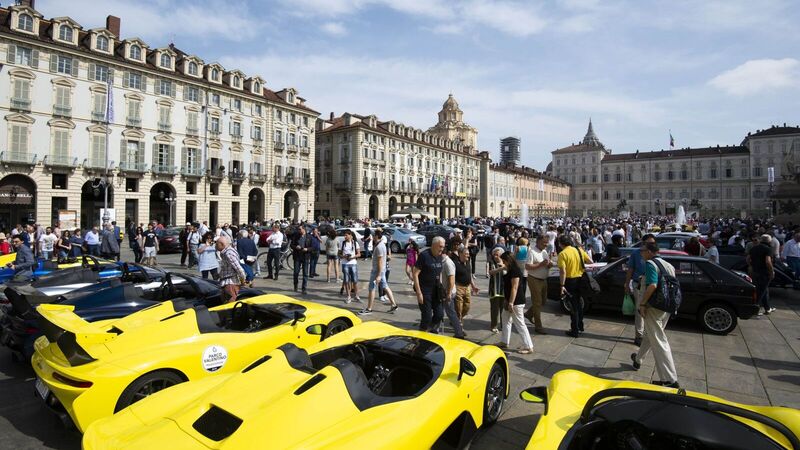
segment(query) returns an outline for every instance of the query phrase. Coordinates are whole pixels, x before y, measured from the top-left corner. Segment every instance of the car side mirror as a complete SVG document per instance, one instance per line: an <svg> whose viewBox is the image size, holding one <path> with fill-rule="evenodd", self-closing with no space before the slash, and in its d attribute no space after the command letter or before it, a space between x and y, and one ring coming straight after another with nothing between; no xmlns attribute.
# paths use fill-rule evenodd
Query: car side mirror
<svg viewBox="0 0 800 450"><path fill-rule="evenodd" d="M323 333L323 326L319 324L315 324L315 325L308 326L306 329L306 333L310 335L322 335Z"/></svg>
<svg viewBox="0 0 800 450"><path fill-rule="evenodd" d="M477 370L475 365L465 357L461 357L460 360L459 371L458 375L457 380L461 380L463 375L465 374L469 376L474 376Z"/></svg>
<svg viewBox="0 0 800 450"><path fill-rule="evenodd" d="M303 322L306 320L306 316L301 312L299 311L295 311L294 313L294 317L293 321L291 325L293 326L297 324L299 322Z"/></svg>
<svg viewBox="0 0 800 450"><path fill-rule="evenodd" d="M547 404L547 388L542 386L538 387L530 387L520 392L520 399L528 403Z"/></svg>

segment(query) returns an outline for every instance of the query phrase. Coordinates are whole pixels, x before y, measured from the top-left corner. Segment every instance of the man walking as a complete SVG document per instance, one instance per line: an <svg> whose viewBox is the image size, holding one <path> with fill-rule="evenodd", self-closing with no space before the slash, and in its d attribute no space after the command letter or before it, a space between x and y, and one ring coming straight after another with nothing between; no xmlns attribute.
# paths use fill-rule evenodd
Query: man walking
<svg viewBox="0 0 800 450"><path fill-rule="evenodd" d="M375 231L372 235L373 245L372 268L369 281L368 294L368 300L366 308L358 312L359 315L368 315L373 313L372 307L374 303L377 290L381 290L390 302L391 306L388 312L393 314L398 308L393 296L392 292L389 288L386 280L387 258L387 249L385 244L381 239L382 235L381 231Z"/></svg>
<svg viewBox="0 0 800 450"><path fill-rule="evenodd" d="M302 294L307 294L308 267L309 257L311 250L311 240L307 234L305 227L300 225L292 240L292 246L294 262L293 282L294 286L294 291L297 292L300 273L302 270Z"/></svg>
<svg viewBox="0 0 800 450"><path fill-rule="evenodd" d="M120 252L119 244L114 235L114 226L110 224L106 224L101 234L102 242L101 240L100 252L103 257L107 259L112 259L118 260Z"/></svg>
<svg viewBox="0 0 800 450"><path fill-rule="evenodd" d="M553 266L547 249L549 240L547 234L541 234L536 237L535 245L529 249L527 261L525 267L528 273L527 282L531 294L532 304L530 309L524 313L525 317L535 325L535 332L538 334L546 334L543 325L541 317L541 310L544 305L547 298L547 279L549 275L549 268Z"/></svg>
<svg viewBox="0 0 800 450"><path fill-rule="evenodd" d="M196 222L191 224L191 228L188 238L187 236L188 252L188 268L192 268L197 265L198 259L198 248L200 241L201 236L198 230L198 225Z"/></svg>
<svg viewBox="0 0 800 450"><path fill-rule="evenodd" d="M268 246L268 254L267 259L268 275L265 279L273 279L273 266L274 268L274 279L277 280L280 266L281 250L284 240L284 235L280 230L280 226L276 221L272 227L272 232L266 241Z"/></svg>
<svg viewBox="0 0 800 450"><path fill-rule="evenodd" d="M191 231L191 224L187 222L185 226L180 232L178 238L179 243L181 251L181 255L180 264L181 267L186 267L186 262L189 254L188 239L189 234Z"/></svg>
<svg viewBox="0 0 800 450"><path fill-rule="evenodd" d="M658 257L659 247L655 242L647 242L641 249L642 256L646 262L644 281L646 285L639 309L644 321L644 336L638 353L632 353L631 358L634 369L638 370L647 354L652 350L659 381L654 381L655 384L673 388L678 388L677 374L665 328L672 312L659 310L649 303L655 301L661 280L664 271L671 276L675 276L674 266Z"/></svg>
<svg viewBox="0 0 800 450"><path fill-rule="evenodd" d="M643 319L639 313L639 308L646 285L643 280L645 273L646 263L642 255L641 248L632 251L628 261L628 268L624 287L625 293L632 296L636 305L635 316L635 333L634 342L637 347L641 345L644 328L644 323ZM642 237L642 247L649 243L655 243L655 239L654 235L648 233Z"/></svg>
<svg viewBox="0 0 800 450"><path fill-rule="evenodd" d="M12 238L12 245L16 252L14 263L8 263L6 266L14 271L13 281L29 281L33 276L33 270L36 265L36 261L33 255L32 251L28 245L24 244L20 235L17 235Z"/></svg>
<svg viewBox="0 0 800 450"><path fill-rule="evenodd" d="M101 256L99 251L100 243L100 238L97 226L92 228L87 232L84 237L84 241L88 249L88 254L94 256Z"/></svg>
<svg viewBox="0 0 800 450"><path fill-rule="evenodd" d="M759 243L751 248L747 255L747 261L749 268L750 275L756 287L756 294L760 304L764 309L763 314L770 314L776 309L769 306L769 285L774 276L774 268L772 258L772 251L770 246L771 236L764 234L759 238Z"/></svg>
<svg viewBox="0 0 800 450"><path fill-rule="evenodd" d="M443 252L445 245L445 239L439 235L433 238L431 247L420 253L412 273L414 280L414 288L421 313L420 330L435 332L443 317L442 301L445 292L440 280L443 267Z"/></svg>
<svg viewBox="0 0 800 450"><path fill-rule="evenodd" d="M220 236L217 240L215 246L220 255L219 271L220 277L220 285L222 289L222 298L224 303L235 302L238 296L239 291L246 279L246 275L240 264L240 258L237 252L230 244L230 239L226 236Z"/></svg>
<svg viewBox="0 0 800 450"><path fill-rule="evenodd" d="M142 237L142 241L140 245L143 249L143 264L150 266L157 266L157 261L156 257L159 249L158 238L153 225L149 224L147 230Z"/></svg>
<svg viewBox="0 0 800 450"><path fill-rule="evenodd" d="M786 241L784 245L781 257L791 269L794 273L796 278L800 278L800 231L796 231L792 239Z"/></svg>
<svg viewBox="0 0 800 450"><path fill-rule="evenodd" d="M121 228L117 225L116 221L112 221L111 224L113 228L113 236L117 243L117 248L121 250L122 238L122 234ZM115 256L115 260L118 261L120 260L120 251L118 250Z"/></svg>

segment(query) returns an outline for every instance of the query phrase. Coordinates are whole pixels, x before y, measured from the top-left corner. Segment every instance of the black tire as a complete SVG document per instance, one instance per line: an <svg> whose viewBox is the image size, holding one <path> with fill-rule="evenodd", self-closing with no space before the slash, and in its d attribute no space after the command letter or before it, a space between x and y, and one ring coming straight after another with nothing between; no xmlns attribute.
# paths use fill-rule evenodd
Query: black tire
<svg viewBox="0 0 800 450"><path fill-rule="evenodd" d="M400 243L396 241L395 241L390 244L391 249L391 252L394 253L400 253L402 249L401 248Z"/></svg>
<svg viewBox="0 0 800 450"><path fill-rule="evenodd" d="M571 314L571 304L564 298L560 299L560 303L562 311L568 314ZM584 312L588 311L587 310L587 306L584 298L582 296L580 299L581 308L582 307Z"/></svg>
<svg viewBox="0 0 800 450"><path fill-rule="evenodd" d="M499 363L495 363L487 376L487 381L483 405L483 417L482 426L487 426L496 422L502 412L502 408L506 397L506 389L507 381L505 372Z"/></svg>
<svg viewBox="0 0 800 450"><path fill-rule="evenodd" d="M351 327L351 325L348 321L338 318L331 321L326 327L324 337L323 335L323 340L328 338L345 330Z"/></svg>
<svg viewBox="0 0 800 450"><path fill-rule="evenodd" d="M185 381L182 377L174 372L166 370L158 370L142 376L132 382L123 392L120 396L114 411L115 413L148 396L154 393Z"/></svg>
<svg viewBox="0 0 800 450"><path fill-rule="evenodd" d="M723 335L727 335L736 328L738 321L736 312L729 304L718 302L712 302L703 305L698 311L697 318L703 330L712 334Z"/></svg>

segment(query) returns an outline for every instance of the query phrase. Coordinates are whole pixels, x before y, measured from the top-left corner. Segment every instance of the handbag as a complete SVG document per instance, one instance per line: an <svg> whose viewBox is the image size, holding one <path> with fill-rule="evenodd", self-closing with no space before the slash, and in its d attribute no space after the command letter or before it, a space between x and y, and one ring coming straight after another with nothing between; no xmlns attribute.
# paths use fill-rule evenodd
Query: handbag
<svg viewBox="0 0 800 450"><path fill-rule="evenodd" d="M630 316L635 314L635 308L636 310L635 303L631 295L626 293L623 299L622 310L623 315Z"/></svg>
<svg viewBox="0 0 800 450"><path fill-rule="evenodd" d="M597 282L587 271L583 260L583 256L580 250L576 248L583 271L580 281L582 290L587 291L588 290L595 294L602 292L600 286Z"/></svg>

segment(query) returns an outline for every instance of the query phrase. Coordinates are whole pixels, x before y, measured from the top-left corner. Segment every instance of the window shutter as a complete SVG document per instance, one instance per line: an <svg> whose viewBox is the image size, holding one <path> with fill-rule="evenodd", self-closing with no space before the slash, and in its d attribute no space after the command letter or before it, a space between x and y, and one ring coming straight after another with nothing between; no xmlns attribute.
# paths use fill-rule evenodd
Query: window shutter
<svg viewBox="0 0 800 450"><path fill-rule="evenodd" d="M50 72L55 72L57 71L58 59L58 55L54 54L51 54L49 58L49 68Z"/></svg>
<svg viewBox="0 0 800 450"><path fill-rule="evenodd" d="M88 70L88 79L91 80L95 80L95 66L97 66L93 63L89 63Z"/></svg>
<svg viewBox="0 0 800 450"><path fill-rule="evenodd" d="M169 148L168 163L169 161L168 165L171 171L175 171L175 160L174 156L175 150L175 146L170 144Z"/></svg>
<svg viewBox="0 0 800 450"><path fill-rule="evenodd" d="M39 51L34 49L32 52L30 67L35 68L33 69L38 69L39 59Z"/></svg>
<svg viewBox="0 0 800 450"><path fill-rule="evenodd" d="M15 61L16 50L16 46L12 44L8 44L7 49L7 62L10 63L14 63Z"/></svg>
<svg viewBox="0 0 800 450"><path fill-rule="evenodd" d="M176 83L172 82L170 84L170 96L174 98L176 97Z"/></svg>
<svg viewBox="0 0 800 450"><path fill-rule="evenodd" d="M75 77L79 76L78 75L79 66L80 64L78 60L72 57L71 62L72 62L71 67L71 75Z"/></svg>
<svg viewBox="0 0 800 450"><path fill-rule="evenodd" d="M255 127L253 126L251 126L251 130L250 137L252 139L254 139L255 135Z"/></svg>
<svg viewBox="0 0 800 450"><path fill-rule="evenodd" d="M144 92L146 92L147 88L147 78L143 73L141 76L141 90Z"/></svg>
<svg viewBox="0 0 800 450"><path fill-rule="evenodd" d="M233 129L232 127L233 121L229 121L229 134L232 135L233 133Z"/></svg>
<svg viewBox="0 0 800 450"><path fill-rule="evenodd" d="M139 141L138 145L139 147L137 154L137 163L142 164L144 163L145 159L145 145L144 141Z"/></svg>
<svg viewBox="0 0 800 450"><path fill-rule="evenodd" d="M152 166L154 166L158 165L158 160L159 162L158 155L158 144L153 142L152 147Z"/></svg>
<svg viewBox="0 0 800 450"><path fill-rule="evenodd" d="M127 140L125 139L121 139L120 144L120 157L119 159L121 164L123 163L127 164L128 160L127 155Z"/></svg>
<svg viewBox="0 0 800 450"><path fill-rule="evenodd" d="M122 85L123 83L123 87L130 87L130 72L128 71L124 71L123 74L122 79L123 77Z"/></svg>
<svg viewBox="0 0 800 450"><path fill-rule="evenodd" d="M114 83L114 75L115 73L113 68L109 68L108 71L108 78L113 86Z"/></svg>
<svg viewBox="0 0 800 450"><path fill-rule="evenodd" d="M192 168L189 165L188 156L188 152L187 147L182 147L182 152L181 159L180 163L182 167L188 168Z"/></svg>

